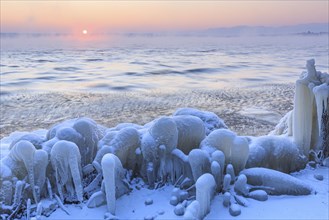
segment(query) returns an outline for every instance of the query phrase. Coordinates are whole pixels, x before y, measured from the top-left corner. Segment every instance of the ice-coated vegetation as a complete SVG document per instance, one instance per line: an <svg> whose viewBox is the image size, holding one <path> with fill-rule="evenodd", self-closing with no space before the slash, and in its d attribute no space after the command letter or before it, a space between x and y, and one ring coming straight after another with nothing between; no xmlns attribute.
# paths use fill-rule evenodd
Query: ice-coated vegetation
<svg viewBox="0 0 329 220"><path fill-rule="evenodd" d="M157 189L169 183L175 186L168 202L173 206L173 213L186 219L203 219L210 210L212 198L217 195L223 197L223 204L233 217L241 214L241 206L248 207L248 199L266 201L269 195L306 195L312 193L313 189L303 182L287 174L304 168L309 160L309 149L313 150L317 156L321 153L321 161L324 165L328 164L326 140L328 139L328 113L329 79L328 75L315 70L314 61L310 59L307 63L307 71L296 84L296 93L294 103L294 110L287 114L269 136L253 137L238 136L226 126L223 120L213 113L190 108L180 108L171 116L164 116L157 118L143 126L131 123L123 123L111 128L106 128L87 118L78 118L62 122L50 128L44 138L32 132L11 141L9 153L1 159L0 193L2 218L39 218L43 215L48 215L58 206L69 215L64 204L74 203L91 208L107 204L106 218L116 218L116 199L132 190L131 185L138 180L150 189ZM145 201L145 205L151 206L157 203L154 198Z"/></svg>

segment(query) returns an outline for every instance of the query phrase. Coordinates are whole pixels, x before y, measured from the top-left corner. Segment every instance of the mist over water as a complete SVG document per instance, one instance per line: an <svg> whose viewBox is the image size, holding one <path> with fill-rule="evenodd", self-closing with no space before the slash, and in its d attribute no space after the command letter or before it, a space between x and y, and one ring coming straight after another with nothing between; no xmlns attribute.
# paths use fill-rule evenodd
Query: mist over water
<svg viewBox="0 0 329 220"><path fill-rule="evenodd" d="M142 36L137 37L115 36L90 36L86 38L79 38L71 36L27 36L23 35L5 36L1 35L1 61L0 65L1 81L1 95L23 92L62 91L80 91L95 92L118 91L134 91L159 89L163 90L190 89L216 89L236 87L255 87L270 84L293 83L304 69L306 59L315 58L318 71L328 72L328 35L312 36L293 35L289 36L230 37L177 37L162 36L158 37Z"/></svg>

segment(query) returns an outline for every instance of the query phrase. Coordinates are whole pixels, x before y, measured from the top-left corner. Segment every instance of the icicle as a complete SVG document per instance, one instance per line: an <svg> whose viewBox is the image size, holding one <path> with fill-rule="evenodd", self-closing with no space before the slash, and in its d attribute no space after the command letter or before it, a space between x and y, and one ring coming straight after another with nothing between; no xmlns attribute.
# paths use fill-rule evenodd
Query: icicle
<svg viewBox="0 0 329 220"><path fill-rule="evenodd" d="M20 205L21 203L22 197L22 193L25 183L24 181L17 181L16 184L14 198L13 207L16 207Z"/></svg>
<svg viewBox="0 0 329 220"><path fill-rule="evenodd" d="M30 220L31 208L31 201L29 198L27 201L26 210L27 214L26 215L27 220Z"/></svg>
<svg viewBox="0 0 329 220"><path fill-rule="evenodd" d="M50 201L51 200L53 199L53 194L51 184L49 179L47 177L47 189Z"/></svg>
<svg viewBox="0 0 329 220"><path fill-rule="evenodd" d="M153 189L154 188L155 180L154 170L153 163L151 162L147 164L147 178L149 186L149 187Z"/></svg>
<svg viewBox="0 0 329 220"><path fill-rule="evenodd" d="M105 191L107 206L108 211L113 215L115 215L115 211L116 207L115 208L116 203L115 190L116 190L115 177L115 168L116 170L115 162L116 156L112 154L108 153L109 154L104 155L101 162L103 173L105 189Z"/></svg>
<svg viewBox="0 0 329 220"><path fill-rule="evenodd" d="M317 111L318 125L319 131L321 131L321 127L322 115L327 109L327 107L329 100L329 85L328 85L325 83L322 84L322 85L314 87L313 89L313 93L315 94L316 105L317 107Z"/></svg>

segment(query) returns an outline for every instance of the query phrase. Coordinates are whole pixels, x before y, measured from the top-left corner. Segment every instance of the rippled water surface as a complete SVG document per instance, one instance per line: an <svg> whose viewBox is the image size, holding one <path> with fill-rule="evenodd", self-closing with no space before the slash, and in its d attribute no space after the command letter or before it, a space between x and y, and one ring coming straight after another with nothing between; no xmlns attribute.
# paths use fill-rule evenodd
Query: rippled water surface
<svg viewBox="0 0 329 220"><path fill-rule="evenodd" d="M324 72L328 72L328 35L314 36L305 36L291 35L293 36L215 38L207 37L129 37L97 36L86 38L78 38L67 36L1 36L1 94L10 94L24 91L28 92L39 91L86 91L101 92L113 90L118 91L131 91L161 89L165 90L180 89L217 89L231 87L253 87L267 84L286 83L294 82L304 69L306 59L316 58L317 69Z"/></svg>

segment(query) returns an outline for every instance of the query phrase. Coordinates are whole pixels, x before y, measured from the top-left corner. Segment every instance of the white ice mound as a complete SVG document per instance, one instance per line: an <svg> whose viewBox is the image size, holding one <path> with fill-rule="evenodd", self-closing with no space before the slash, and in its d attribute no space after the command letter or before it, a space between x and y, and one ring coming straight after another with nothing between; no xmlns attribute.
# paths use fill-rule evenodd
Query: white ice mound
<svg viewBox="0 0 329 220"><path fill-rule="evenodd" d="M190 115L195 116L201 119L203 122L205 126L206 130L206 135L207 135L214 130L218 129L223 128L227 129L228 128L222 119L218 117L215 113L206 111L202 111L194 108L180 108L172 115L176 116L181 115Z"/></svg>
<svg viewBox="0 0 329 220"><path fill-rule="evenodd" d="M300 150L297 145L293 142L291 138L276 136L262 136L253 139L250 145L249 157L246 166L247 168L256 167L263 167L272 169L287 173L288 173L302 169L305 167L308 160L307 159Z"/></svg>
<svg viewBox="0 0 329 220"><path fill-rule="evenodd" d="M18 138L11 142L9 149L12 149L15 144L20 141L24 140L28 141L33 144L36 149L41 149L42 147L42 143L46 141L44 138L36 134L32 133L28 133Z"/></svg>
<svg viewBox="0 0 329 220"><path fill-rule="evenodd" d="M244 174L247 178L247 182L252 185L256 188L265 190L268 194L275 195L306 195L310 194L314 191L310 186L298 179L290 175L277 171L271 169L263 168L250 168L242 171L241 174Z"/></svg>
<svg viewBox="0 0 329 220"><path fill-rule="evenodd" d="M100 150L97 152L96 159L97 162L100 163L102 157L107 153L112 153L116 155L120 160L122 164L125 168L133 170L135 168L137 160L136 155L136 150L140 145L140 137L138 132L135 128L131 127L126 127L118 131L111 131L106 134L99 142L99 146Z"/></svg>
<svg viewBox="0 0 329 220"><path fill-rule="evenodd" d="M48 131L47 136L48 141L43 144L43 149L50 153L51 149L56 142L60 140L64 140L72 142L76 144L79 148L81 155L81 160L82 166L92 163L96 154L97 150L97 145L98 141L102 138L104 134L105 128L101 126L96 124L92 119L86 118L77 118L79 119L74 119L63 122L54 126Z"/></svg>
<svg viewBox="0 0 329 220"><path fill-rule="evenodd" d="M205 129L203 122L200 118L194 116L186 115L181 115L177 116L174 116L173 119L176 124L178 132L178 139L177 148L181 150L186 154L187 154L193 149L198 148L201 142L205 137L206 136Z"/></svg>
<svg viewBox="0 0 329 220"><path fill-rule="evenodd" d="M223 152L225 156L225 163L229 165L229 163L233 165L236 173L237 174L244 168L248 158L249 152L249 147L247 139L244 137L237 136L236 134L229 130L225 129L219 129L211 132L200 144L200 148L212 154L215 150L219 150Z"/></svg>

